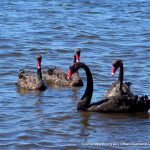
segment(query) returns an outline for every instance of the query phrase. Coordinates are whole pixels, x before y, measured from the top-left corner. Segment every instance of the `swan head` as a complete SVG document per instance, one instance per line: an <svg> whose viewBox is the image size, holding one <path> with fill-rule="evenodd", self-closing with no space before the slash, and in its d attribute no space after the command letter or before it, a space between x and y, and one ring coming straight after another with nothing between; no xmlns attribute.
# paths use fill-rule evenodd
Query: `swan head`
<svg viewBox="0 0 150 150"><path fill-rule="evenodd" d="M112 65L112 76L114 76L116 71L120 66L121 64L122 66L122 60L113 60Z"/></svg>
<svg viewBox="0 0 150 150"><path fill-rule="evenodd" d="M73 73L74 73L78 70L79 66L83 65L83 63L78 62L73 64L69 67L69 70L67 74L67 78L69 81L71 77Z"/></svg>
<svg viewBox="0 0 150 150"><path fill-rule="evenodd" d="M80 56L81 50L78 48L75 49L74 59L74 63L77 62L81 61L80 60Z"/></svg>

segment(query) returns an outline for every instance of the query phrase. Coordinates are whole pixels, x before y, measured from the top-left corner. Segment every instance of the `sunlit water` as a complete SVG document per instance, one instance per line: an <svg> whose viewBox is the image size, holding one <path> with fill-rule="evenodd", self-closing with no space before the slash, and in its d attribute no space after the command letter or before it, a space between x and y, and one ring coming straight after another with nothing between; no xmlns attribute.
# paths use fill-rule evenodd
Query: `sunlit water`
<svg viewBox="0 0 150 150"><path fill-rule="evenodd" d="M48 87L46 91L40 93L36 92L21 93L17 89L15 84L19 70L23 68L30 70L35 70L36 62L36 56L40 54L43 56L42 67L55 66L62 67L66 72L73 61L74 48L82 48L81 61L85 62L90 68L93 75L94 83L94 91L92 101L96 101L102 98L104 93L111 83L117 79L117 73L115 77L111 77L111 63L113 59L123 59L125 70L125 81L132 81L132 91L136 94L150 96L149 80L150 72L150 8L150 1L146 0L134 0L130 1L116 0L118 1L108 0L104 1L100 0L68 0L64 1L60 0L4 0L0 0L0 82L0 149L62 149L66 150L81 149L150 149L150 113L124 114L107 114L83 112L77 112L76 105L85 90L85 86L82 88L66 88ZM81 69L81 75L86 83L86 76ZM138 144L137 142L143 142L143 145Z"/></svg>

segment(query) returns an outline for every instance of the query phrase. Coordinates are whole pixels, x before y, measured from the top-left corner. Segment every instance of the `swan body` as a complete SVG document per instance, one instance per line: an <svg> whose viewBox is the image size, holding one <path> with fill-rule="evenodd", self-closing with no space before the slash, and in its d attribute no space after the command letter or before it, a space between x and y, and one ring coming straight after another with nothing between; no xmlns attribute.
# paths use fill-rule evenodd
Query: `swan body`
<svg viewBox="0 0 150 150"><path fill-rule="evenodd" d="M93 80L91 72L89 68L86 64L79 62L78 63L74 63L70 68L71 71L68 74L68 78L70 78L73 72L77 71L81 68L85 70L87 78L87 82L86 89L81 99L78 103L77 106L77 110L87 111L96 112L106 112L104 113L111 112L132 112L147 112L150 107L150 101L147 96L142 97L134 96L129 96L125 95L115 96L105 98L100 101L93 103L91 103L92 96L93 92Z"/></svg>
<svg viewBox="0 0 150 150"><path fill-rule="evenodd" d="M130 84L129 86L130 82L129 81L129 85L128 83L123 83L122 86L122 90L120 90L120 82L117 81L113 83L112 84L109 89L105 92L104 97L121 96L119 95L130 95L128 96L132 95L133 95L133 94L130 89Z"/></svg>
<svg viewBox="0 0 150 150"><path fill-rule="evenodd" d="M32 90L44 90L46 87L43 80L42 79L41 66L41 62L42 58L43 57L39 56L37 58L37 74L33 73L35 72L28 71L24 69L20 70L20 72L18 76L19 77L17 83L16 82L17 87L21 89Z"/></svg>
<svg viewBox="0 0 150 150"><path fill-rule="evenodd" d="M83 83L78 74L78 73L75 72L72 76L72 77L69 81L67 78L67 73L62 69L57 67L53 67L43 71L43 72L45 79L46 83L51 85L58 86L83 86Z"/></svg>
<svg viewBox="0 0 150 150"><path fill-rule="evenodd" d="M130 89L130 87L131 83L129 82L127 82L123 83L123 77L124 73L123 64L122 60L114 60L112 63L112 75L114 76L117 69L120 68L118 78L118 80L111 85L109 89L105 92L104 97L118 96L125 95L133 95L133 94Z"/></svg>
<svg viewBox="0 0 150 150"><path fill-rule="evenodd" d="M67 73L62 69L57 67L52 67L54 68L45 69L43 72L44 79L47 84L57 86L83 86L83 83L80 77L79 76L78 72L75 72L69 81L68 81L67 77ZM78 62L80 58L80 49L75 49L74 62Z"/></svg>

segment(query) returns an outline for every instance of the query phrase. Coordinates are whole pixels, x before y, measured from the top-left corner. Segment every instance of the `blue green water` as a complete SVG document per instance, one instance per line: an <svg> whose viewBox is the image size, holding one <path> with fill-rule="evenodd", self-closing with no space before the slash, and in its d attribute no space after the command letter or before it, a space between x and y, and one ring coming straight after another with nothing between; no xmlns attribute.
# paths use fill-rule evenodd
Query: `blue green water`
<svg viewBox="0 0 150 150"><path fill-rule="evenodd" d="M70 65L73 61L74 48L82 48L81 61L86 63L90 67L94 80L94 91L92 101L96 101L101 99L111 83L117 79L117 75L111 78L111 62L115 59L122 59L124 63L125 73L125 81L132 81L132 91L136 94L150 96L149 80L150 72L150 14L150 1L146 0L134 0L130 1L116 0L117 1L109 0L104 1L100 0L68 0L64 1L60 0L4 0L0 0L0 96L0 149L62 149L66 150L83 149L150 149L150 133L149 129L150 123L150 113L126 114L109 114L78 112L75 107L86 87L78 88L57 88L50 87L45 91L40 93L36 92L20 93L15 86L18 76L19 70L23 68L30 70L36 70L36 56L40 54L43 56L42 67L58 66L67 71ZM85 72L81 70L81 76L86 82ZM135 142L143 142L143 145L137 144Z"/></svg>

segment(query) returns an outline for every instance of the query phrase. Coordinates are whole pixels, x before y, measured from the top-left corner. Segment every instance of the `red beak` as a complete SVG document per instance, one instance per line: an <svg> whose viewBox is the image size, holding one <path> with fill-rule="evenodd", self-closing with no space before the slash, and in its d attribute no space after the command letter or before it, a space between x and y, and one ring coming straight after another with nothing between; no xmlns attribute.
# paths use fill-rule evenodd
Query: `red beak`
<svg viewBox="0 0 150 150"><path fill-rule="evenodd" d="M69 69L68 73L67 74L67 78L69 81L73 73L72 70L73 69Z"/></svg>
<svg viewBox="0 0 150 150"><path fill-rule="evenodd" d="M37 68L40 69L41 67L41 60L38 59L37 62Z"/></svg>
<svg viewBox="0 0 150 150"><path fill-rule="evenodd" d="M77 52L75 56L76 58L76 62L79 62L80 60L80 56Z"/></svg>
<svg viewBox="0 0 150 150"><path fill-rule="evenodd" d="M112 66L112 76L114 76L117 69L116 68Z"/></svg>

